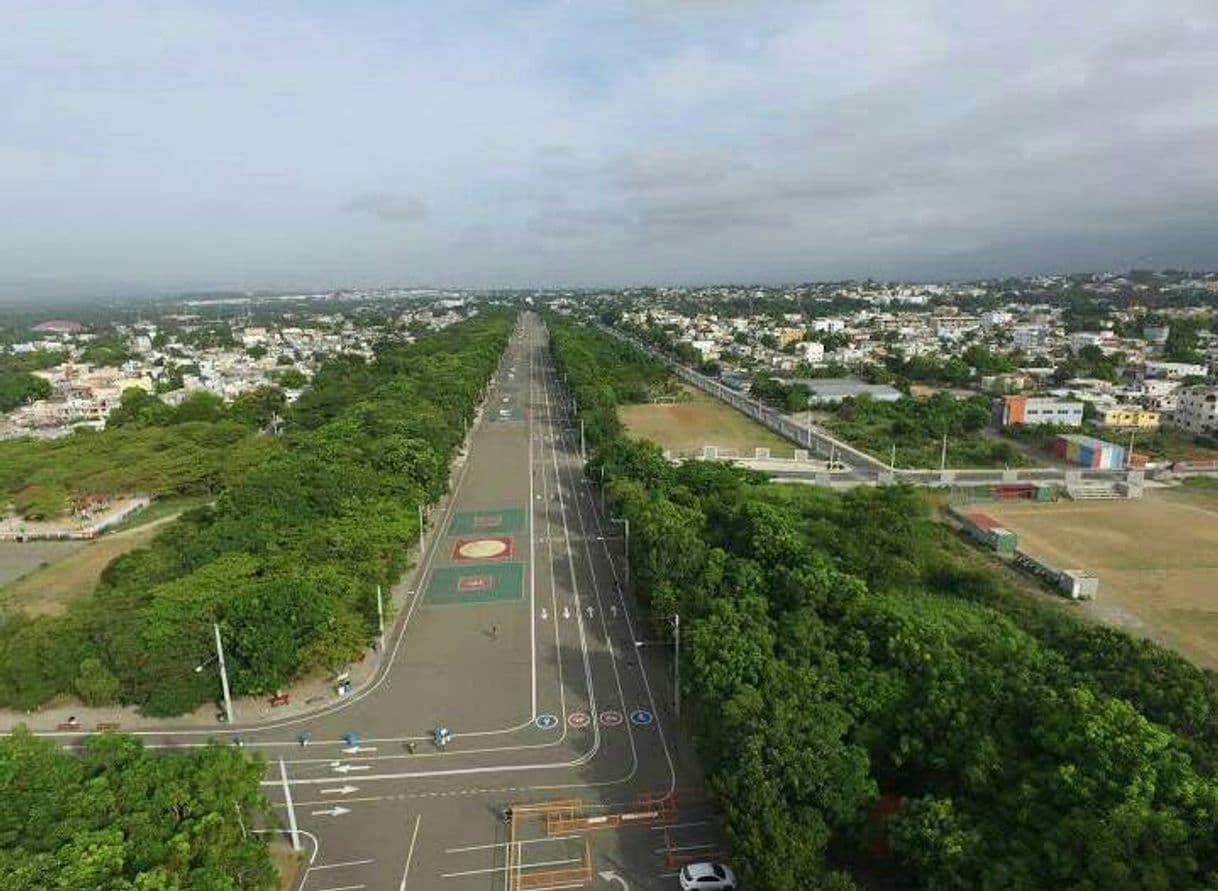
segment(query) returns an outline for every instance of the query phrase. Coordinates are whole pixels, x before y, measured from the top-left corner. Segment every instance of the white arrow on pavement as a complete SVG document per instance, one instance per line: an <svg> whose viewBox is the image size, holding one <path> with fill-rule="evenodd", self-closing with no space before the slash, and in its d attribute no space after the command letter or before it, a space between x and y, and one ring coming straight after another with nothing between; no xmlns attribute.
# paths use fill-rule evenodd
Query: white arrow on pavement
<svg viewBox="0 0 1218 891"><path fill-rule="evenodd" d="M562 615L563 619L570 619L570 611L568 607L564 606L562 611Z"/></svg>
<svg viewBox="0 0 1218 891"><path fill-rule="evenodd" d="M320 790L321 794L325 795L330 794L334 794L347 795L353 792L358 791L358 787L353 786L348 784L338 788L324 789Z"/></svg>
<svg viewBox="0 0 1218 891"><path fill-rule="evenodd" d="M329 809L310 812L315 816L321 815L334 816L339 816L351 812L350 809L339 806L335 806Z"/></svg>
<svg viewBox="0 0 1218 891"><path fill-rule="evenodd" d="M624 889L629 889L629 886L623 877L622 877L614 871L611 870L599 872L599 877L606 882L616 882Z"/></svg>
<svg viewBox="0 0 1218 891"><path fill-rule="evenodd" d="M362 752L373 752L377 751L377 747L372 747L356 745L355 746L345 747L341 750L344 754L358 754Z"/></svg>
<svg viewBox="0 0 1218 891"><path fill-rule="evenodd" d="M546 609L542 608L540 613L540 617L542 621L548 621L548 613Z"/></svg>
<svg viewBox="0 0 1218 891"><path fill-rule="evenodd" d="M370 765L360 765L340 764L333 767L333 771L345 774L353 770L358 771L363 771L370 770Z"/></svg>

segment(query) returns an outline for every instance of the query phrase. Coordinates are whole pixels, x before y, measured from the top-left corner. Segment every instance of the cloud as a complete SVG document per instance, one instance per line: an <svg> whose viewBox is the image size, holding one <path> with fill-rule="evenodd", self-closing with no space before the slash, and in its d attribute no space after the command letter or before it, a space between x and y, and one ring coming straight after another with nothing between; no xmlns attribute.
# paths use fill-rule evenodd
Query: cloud
<svg viewBox="0 0 1218 891"><path fill-rule="evenodd" d="M75 282L193 285L214 280L270 287L281 281L430 281L474 285L746 279L754 281L862 274L955 274L1044 262L1047 268L1171 255L1173 265L1218 266L1218 245L1182 235L1218 203L1218 4L1211 0L1026 0L1009 4L954 0L638 0L614 6L549 0L497 5L308 4L186 0L145 16L136 0L27 4L0 29L0 120L1 268L14 282L43 281L52 269ZM369 189L368 184L409 183L409 192Z"/></svg>
<svg viewBox="0 0 1218 891"><path fill-rule="evenodd" d="M383 192L366 192L355 195L343 205L342 209L347 212L368 215L385 222L396 223L417 222L426 218L428 214L428 208L421 200L410 194Z"/></svg>

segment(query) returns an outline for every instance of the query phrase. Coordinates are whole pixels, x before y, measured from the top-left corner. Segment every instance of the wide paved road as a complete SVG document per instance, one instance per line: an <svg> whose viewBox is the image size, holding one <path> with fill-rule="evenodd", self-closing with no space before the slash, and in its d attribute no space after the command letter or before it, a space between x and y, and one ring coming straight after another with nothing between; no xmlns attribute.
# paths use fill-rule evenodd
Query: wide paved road
<svg viewBox="0 0 1218 891"><path fill-rule="evenodd" d="M635 646L654 637L623 590L622 529L601 513L600 496L584 479L566 402L550 365L546 333L536 316L525 314L505 355L448 505L426 551L418 590L409 596L388 638L389 666L373 683L324 713L240 731L246 745L264 753L270 762L266 790L287 823L281 761L308 859L298 891L471 891L589 887L655 889L677 887L667 847L688 855L712 851L716 841L694 761L672 727L671 692L661 646ZM431 730L442 724L452 736L444 750L432 743ZM192 743L198 736L164 734L158 744ZM525 806L567 799L562 809ZM508 805L515 805L510 825L501 816Z"/></svg>

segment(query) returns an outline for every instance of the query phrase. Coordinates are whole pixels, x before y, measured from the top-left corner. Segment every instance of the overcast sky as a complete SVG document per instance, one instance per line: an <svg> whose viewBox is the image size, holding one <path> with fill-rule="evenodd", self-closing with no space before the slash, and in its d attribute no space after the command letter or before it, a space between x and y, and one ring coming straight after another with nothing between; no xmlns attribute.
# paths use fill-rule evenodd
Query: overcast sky
<svg viewBox="0 0 1218 891"><path fill-rule="evenodd" d="M474 286L808 280L849 276L936 277L1141 266L1218 267L1218 2L1214 0L949 0L514 2L145 2L7 0L0 5L0 296L132 289L412 283Z"/></svg>

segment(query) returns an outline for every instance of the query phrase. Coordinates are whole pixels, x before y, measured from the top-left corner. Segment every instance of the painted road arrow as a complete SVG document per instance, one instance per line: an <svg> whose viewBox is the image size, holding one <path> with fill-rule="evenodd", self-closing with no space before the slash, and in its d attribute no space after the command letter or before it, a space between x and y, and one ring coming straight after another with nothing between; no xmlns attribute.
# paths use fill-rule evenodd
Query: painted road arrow
<svg viewBox="0 0 1218 891"><path fill-rule="evenodd" d="M322 795L333 794L347 795L353 792L358 791L358 787L350 785L345 785L337 788L319 790Z"/></svg>
<svg viewBox="0 0 1218 891"><path fill-rule="evenodd" d="M333 771L345 774L351 771L359 771L370 770L370 765L361 765L339 764L333 767Z"/></svg>
<svg viewBox="0 0 1218 891"><path fill-rule="evenodd" d="M339 806L335 806L329 809L311 812L312 815L317 816L321 815L334 816L336 817L344 814L351 813L350 809Z"/></svg>
<svg viewBox="0 0 1218 891"><path fill-rule="evenodd" d="M629 890L629 886L624 878L623 878L614 871L613 870L599 872L599 877L606 882L616 882L624 889Z"/></svg>
<svg viewBox="0 0 1218 891"><path fill-rule="evenodd" d="M354 746L346 747L341 750L344 754L358 754L362 752L373 752L377 751L377 747L372 747L356 745Z"/></svg>

